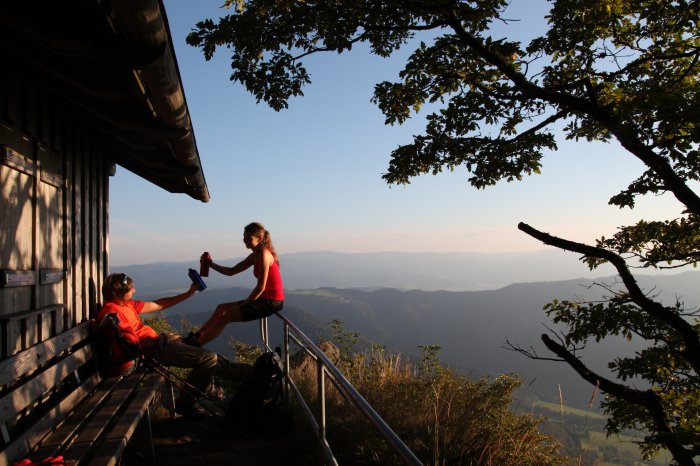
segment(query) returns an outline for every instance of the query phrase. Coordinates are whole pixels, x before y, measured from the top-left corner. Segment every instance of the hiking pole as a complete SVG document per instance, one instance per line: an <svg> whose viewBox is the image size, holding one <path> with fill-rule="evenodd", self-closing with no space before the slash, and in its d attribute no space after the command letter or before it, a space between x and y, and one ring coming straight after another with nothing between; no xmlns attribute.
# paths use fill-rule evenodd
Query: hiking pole
<svg viewBox="0 0 700 466"><path fill-rule="evenodd" d="M219 414L206 405L201 402L199 398L205 398L213 404L221 409L226 409L200 389L194 386L172 371L153 357L145 354L141 352L144 359L152 368L180 390L194 399L195 403L199 405L211 413L215 415ZM173 380L177 378L177 382Z"/></svg>
<svg viewBox="0 0 700 466"><path fill-rule="evenodd" d="M200 406L217 417L219 414L201 401L202 398L206 398L215 405L216 403L207 396L207 395L180 378L172 372L167 370L162 367L158 367L154 365L149 366L171 384L178 388L181 392L193 398L194 403ZM222 407L217 404L218 408Z"/></svg>
<svg viewBox="0 0 700 466"><path fill-rule="evenodd" d="M180 379L177 381L173 379L177 376L171 372L168 372L161 368L154 366L149 366L170 383L178 388L180 392L192 397L195 404L200 406L213 415L218 416L219 414L208 406L202 402L201 398L207 398L205 394L190 385L186 387L184 382ZM193 395L192 391L196 391L200 396L199 398ZM211 400L212 403L215 403Z"/></svg>

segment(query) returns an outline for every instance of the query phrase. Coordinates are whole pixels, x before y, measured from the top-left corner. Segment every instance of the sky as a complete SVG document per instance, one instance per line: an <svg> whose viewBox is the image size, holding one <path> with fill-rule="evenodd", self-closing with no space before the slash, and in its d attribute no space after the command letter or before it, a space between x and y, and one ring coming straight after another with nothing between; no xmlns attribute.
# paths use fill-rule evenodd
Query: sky
<svg viewBox="0 0 700 466"><path fill-rule="evenodd" d="M466 169L418 177L406 186L388 186L380 177L387 171L391 151L423 132L425 113L416 115L402 126L387 126L379 109L370 102L375 84L384 80L395 81L413 47L407 47L388 59L373 56L363 47L355 47L350 53L313 56L305 62L313 83L304 89L305 96L290 100L289 109L277 113L247 93L241 84L230 82L229 51L220 48L209 63L199 50L186 44L185 38L199 20L223 15L222 0L164 0L200 157L211 198L206 204L184 195L169 193L119 167L110 182L110 261L113 266L168 261L197 261L202 251L209 251L215 260L241 257L247 253L242 241L242 227L255 220L265 224L280 254L310 251L367 252L399 251L420 252L498 252L532 251L549 248L516 229L520 220L536 228L567 239L590 243L640 219L654 220L673 218L681 212L680 205L670 195L643 198L634 210L622 210L608 205L608 200L644 172L642 164L616 145L558 140L559 150L544 156L542 174L480 190L469 186ZM507 27L508 35L523 40L545 29L543 1L513 0L508 16L522 20Z"/></svg>

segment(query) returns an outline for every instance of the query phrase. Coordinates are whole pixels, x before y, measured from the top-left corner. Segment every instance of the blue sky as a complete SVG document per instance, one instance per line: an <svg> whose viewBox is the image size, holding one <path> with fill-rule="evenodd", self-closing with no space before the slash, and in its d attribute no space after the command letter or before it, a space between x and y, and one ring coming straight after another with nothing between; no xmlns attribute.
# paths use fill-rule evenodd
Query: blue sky
<svg viewBox="0 0 700 466"><path fill-rule="evenodd" d="M409 186L389 186L380 178L387 168L391 151L423 131L425 114L419 114L401 127L385 126L382 113L370 102L375 82L396 80L411 47L386 60L371 55L361 46L344 55L324 54L306 61L312 81L303 98L292 99L289 109L278 113L259 103L240 85L230 82L229 53L224 49L218 50L213 60L206 63L200 50L187 46L184 38L198 20L223 14L219 1L164 0L204 172L211 195L210 203L201 203L186 196L166 192L120 167L110 182L110 254L112 266L163 261L196 261L203 250L209 250L216 259L239 257L247 253L241 241L243 227L252 220L265 223L280 253L327 250L344 252L423 251L505 252L538 250L546 247L516 229L519 221L568 239L591 243L602 235L610 236L618 227L641 219L669 219L681 212L678 203L668 195L643 199L634 211L622 210L606 205L608 200L643 172L643 166L615 144L594 144L559 140L559 150L544 157L543 174L477 191L468 184L466 170L416 178ZM523 21L508 28L519 38L529 37L544 27L543 11L534 0L513 0L510 15Z"/></svg>

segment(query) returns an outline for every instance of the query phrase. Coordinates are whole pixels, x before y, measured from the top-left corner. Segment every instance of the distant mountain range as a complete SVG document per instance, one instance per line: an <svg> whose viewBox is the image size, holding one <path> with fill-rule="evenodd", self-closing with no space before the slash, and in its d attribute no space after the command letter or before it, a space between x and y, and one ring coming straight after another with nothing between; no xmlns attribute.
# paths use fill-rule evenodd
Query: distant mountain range
<svg viewBox="0 0 700 466"><path fill-rule="evenodd" d="M503 349L505 340L527 347L531 346L542 356L551 356L541 342L540 335L546 332L543 324L553 327L542 309L553 297L563 298L582 297L593 299L600 297L602 291L590 278L512 284L493 290L452 292L384 287L387 279L376 278L377 289L365 289L332 287L314 288L300 278L292 279L294 269L304 276L299 260L282 257L285 283L299 281L299 290L288 286L284 313L314 340L329 335L328 321L341 320L347 330L359 333L365 341L379 343L394 351L416 356L420 345L439 345L441 360L453 367L477 375L517 372L539 397L548 400L557 400L559 384L568 405L582 406L587 404L593 390L564 363L531 360L517 353ZM137 281L137 299L152 299L185 287L187 283L182 277L187 264L160 263L120 268ZM229 288L217 288L214 275L207 279L210 288L166 312L171 323L178 329L183 318L195 324L203 323L218 303L244 299L251 287L232 287L229 279ZM700 307L700 272L691 271L672 275L638 276L639 285L669 305L679 298L689 307ZM582 358L594 369L606 374L606 363L613 357L631 354L641 348L636 338L629 342L621 338L589 345ZM252 344L260 342L258 322L228 325L224 334L209 346L230 357L229 337ZM343 257L343 263L355 263L347 277L358 280L362 267L358 258ZM281 341L281 327L277 318L269 320L273 343ZM405 274L397 273L388 280L408 276L417 277L419 273L405 270ZM594 279L598 282L615 283L615 277ZM435 258L428 257L422 265L438 262ZM307 268L316 268L320 260L310 262ZM431 276L431 268L422 267L424 275ZM540 262L529 264L534 271L540 268ZM311 273L311 283L322 279ZM339 258L325 258L325 264ZM372 257L371 263L383 264ZM433 278L433 284L441 281Z"/></svg>
<svg viewBox="0 0 700 466"><path fill-rule="evenodd" d="M562 280L578 278L590 278L614 274L613 269L606 265L593 271L579 261L578 255L553 249L530 252L502 253L414 253L392 252L363 254L328 252L307 252L281 255L280 259L285 289L312 289L324 287L373 289L383 288L460 291L471 291L496 289L513 283ZM117 267L112 272L124 272L136 279L141 287L149 289L166 289L187 281L187 269L191 267L199 270L198 258L190 262L163 262ZM214 272L207 279L207 284L213 288L237 286L249 286L253 281L251 272L232 277L226 277ZM233 265L243 258L225 259L214 258L216 262L226 265Z"/></svg>

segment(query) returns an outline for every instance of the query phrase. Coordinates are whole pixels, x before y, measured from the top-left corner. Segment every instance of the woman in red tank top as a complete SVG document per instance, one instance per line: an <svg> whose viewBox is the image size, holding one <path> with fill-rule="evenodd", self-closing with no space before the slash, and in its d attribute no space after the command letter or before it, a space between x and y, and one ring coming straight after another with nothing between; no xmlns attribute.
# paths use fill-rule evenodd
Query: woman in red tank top
<svg viewBox="0 0 700 466"><path fill-rule="evenodd" d="M210 261L210 268L224 275L232 276L253 267L253 273L257 280L256 285L245 300L219 304L212 315L197 333L192 332L184 338L183 342L199 346L206 344L222 333L224 327L230 322L247 321L264 318L282 310L284 302L283 285L279 269L279 261L268 231L259 223L251 223L244 228L243 243L253 252L242 261L233 267L226 267Z"/></svg>

